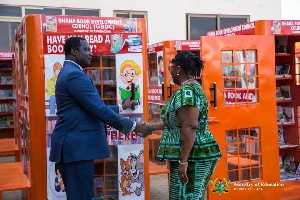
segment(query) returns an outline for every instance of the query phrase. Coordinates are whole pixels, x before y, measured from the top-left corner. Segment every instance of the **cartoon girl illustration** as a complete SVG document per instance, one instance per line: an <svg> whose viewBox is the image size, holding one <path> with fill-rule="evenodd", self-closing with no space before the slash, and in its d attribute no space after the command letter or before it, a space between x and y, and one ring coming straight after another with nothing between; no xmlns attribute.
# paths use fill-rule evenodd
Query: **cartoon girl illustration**
<svg viewBox="0 0 300 200"><path fill-rule="evenodd" d="M140 67L135 61L131 60L126 60L121 64L120 71L120 75L119 77L121 81L125 84L125 87L119 87L119 94L122 101L124 101L126 98L131 97L131 84L134 83L135 83L135 90L134 88L135 94L135 98L134 100L138 101L139 106L140 104L140 96L141 98L140 92L140 88L138 84L136 84L138 81L140 77L141 73L141 69Z"/></svg>

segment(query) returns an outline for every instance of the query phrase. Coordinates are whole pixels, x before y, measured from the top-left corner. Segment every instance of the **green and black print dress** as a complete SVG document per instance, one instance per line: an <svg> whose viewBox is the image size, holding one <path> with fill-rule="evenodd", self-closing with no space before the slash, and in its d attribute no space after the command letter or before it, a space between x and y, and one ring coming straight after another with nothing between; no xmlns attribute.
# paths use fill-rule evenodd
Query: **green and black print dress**
<svg viewBox="0 0 300 200"><path fill-rule="evenodd" d="M193 82L193 83L182 85L178 91L172 95L170 99L161 110L161 117L165 124L162 137L160 142L160 146L157 155L157 159L162 160L169 160L170 162L171 177L170 198L175 200L180 199L192 199L190 200L202 199L211 176L221 155L220 149L215 139L208 128L208 102L205 94L201 86L198 82ZM193 106L199 109L198 127L194 144L189 156L188 161L189 162L188 167L187 174L189 178L189 184L182 184L178 175L178 163L180 156L181 146L180 142L181 128L180 120L176 113L178 109L183 106Z"/></svg>

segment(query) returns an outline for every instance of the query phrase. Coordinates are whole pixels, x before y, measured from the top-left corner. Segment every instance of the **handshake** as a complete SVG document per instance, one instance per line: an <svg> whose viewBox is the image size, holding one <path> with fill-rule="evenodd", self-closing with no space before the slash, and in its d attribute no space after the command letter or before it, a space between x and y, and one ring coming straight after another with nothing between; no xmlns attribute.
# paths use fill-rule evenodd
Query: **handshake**
<svg viewBox="0 0 300 200"><path fill-rule="evenodd" d="M144 121L140 122L137 122L136 124L136 128L134 130L138 136L143 137L143 138L147 137L147 136L152 134L153 130L150 124L148 124Z"/></svg>

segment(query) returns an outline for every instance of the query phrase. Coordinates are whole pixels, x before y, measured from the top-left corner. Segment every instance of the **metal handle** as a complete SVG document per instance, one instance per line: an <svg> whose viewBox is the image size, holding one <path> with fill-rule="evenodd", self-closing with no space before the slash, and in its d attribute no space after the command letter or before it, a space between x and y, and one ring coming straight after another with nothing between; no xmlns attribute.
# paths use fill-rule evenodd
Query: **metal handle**
<svg viewBox="0 0 300 200"><path fill-rule="evenodd" d="M213 90L213 97L214 95L213 100L210 101L210 103L214 105L214 108L217 108L217 93L216 82L214 82L213 85L213 87L209 89L212 90Z"/></svg>
<svg viewBox="0 0 300 200"><path fill-rule="evenodd" d="M162 99L164 102L164 84L162 84Z"/></svg>
<svg viewBox="0 0 300 200"><path fill-rule="evenodd" d="M135 83L132 82L131 85L131 100L135 100ZM132 104L131 107L132 110L135 110L135 104Z"/></svg>

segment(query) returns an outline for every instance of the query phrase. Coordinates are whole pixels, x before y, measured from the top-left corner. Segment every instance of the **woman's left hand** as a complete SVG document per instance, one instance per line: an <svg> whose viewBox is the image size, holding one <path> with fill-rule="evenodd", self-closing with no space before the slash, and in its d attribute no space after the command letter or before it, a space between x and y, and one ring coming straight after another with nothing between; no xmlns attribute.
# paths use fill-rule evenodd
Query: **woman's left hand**
<svg viewBox="0 0 300 200"><path fill-rule="evenodd" d="M178 173L179 177L183 184L184 183L188 183L187 169L188 165L189 164L182 164L184 165L179 165L178 169Z"/></svg>

